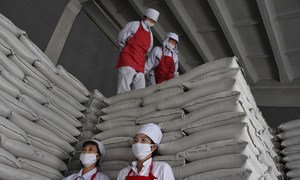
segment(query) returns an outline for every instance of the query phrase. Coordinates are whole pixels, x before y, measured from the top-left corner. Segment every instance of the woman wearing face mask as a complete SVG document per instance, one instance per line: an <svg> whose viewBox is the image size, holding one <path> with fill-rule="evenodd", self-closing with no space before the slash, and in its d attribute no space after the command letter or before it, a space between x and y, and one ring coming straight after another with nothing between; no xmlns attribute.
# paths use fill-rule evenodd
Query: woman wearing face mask
<svg viewBox="0 0 300 180"><path fill-rule="evenodd" d="M153 161L152 158L157 152L158 146L162 138L162 133L159 127L156 124L150 123L140 127L136 134L134 138L134 143L132 146L132 150L137 160L132 163L132 166L124 168L119 172L118 176L118 180L152 180L156 179L161 180L174 180L174 176L171 168L166 162Z"/></svg>
<svg viewBox="0 0 300 180"><path fill-rule="evenodd" d="M82 149L81 155L80 156L80 160L84 167L77 173L71 175L65 178L64 180L109 180L109 178L105 175L99 172L98 172L97 168L99 165L105 154L105 149L102 143L98 141L94 140L90 140L85 142L84 143Z"/></svg>
<svg viewBox="0 0 300 180"><path fill-rule="evenodd" d="M145 11L143 20L130 22L125 26L119 34L118 40L119 44L122 49L117 63L116 68L118 68L118 94L121 93L132 90L137 89L145 88L144 65L145 67L146 56L147 52L151 50L153 45L153 37L150 26L151 27L156 24L159 16L159 12L153 9L149 8Z"/></svg>
<svg viewBox="0 0 300 180"><path fill-rule="evenodd" d="M148 59L146 62L145 67L145 71L144 71L147 82L147 85L157 84L168 80L178 76L179 75L178 70L178 56L177 45L179 42L179 38L177 34L170 32L168 33L167 33L164 39L163 46L164 47L156 47L152 50Z"/></svg>

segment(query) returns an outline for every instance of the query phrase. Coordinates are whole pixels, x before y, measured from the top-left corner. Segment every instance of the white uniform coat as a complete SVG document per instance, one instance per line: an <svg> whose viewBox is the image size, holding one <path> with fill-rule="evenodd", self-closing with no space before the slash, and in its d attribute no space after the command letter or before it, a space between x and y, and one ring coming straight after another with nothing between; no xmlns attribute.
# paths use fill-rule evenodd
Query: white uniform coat
<svg viewBox="0 0 300 180"><path fill-rule="evenodd" d="M155 47L151 52L145 64L145 77L147 81L148 85L156 84L154 72L155 67L157 67L162 57L162 48L160 47ZM174 64L175 66L174 77L176 77L179 75L178 70L178 54L177 50L170 50L166 48L163 49L164 56L168 56L172 57L172 53L173 55Z"/></svg>
<svg viewBox="0 0 300 180"><path fill-rule="evenodd" d="M158 178L158 180L175 180L171 167L166 163L164 162L154 161L153 164L152 172L154 176ZM137 169L137 161L134 161L130 167L127 167L123 169L119 172L117 180L125 180L126 177L131 169L132 169L135 174L138 174ZM149 175L150 167L152 160L152 158L149 159L143 163L143 167L139 175L143 176L147 176Z"/></svg>
<svg viewBox="0 0 300 180"><path fill-rule="evenodd" d="M95 168L93 169L89 172L83 175L82 176L82 171L83 169L80 170L79 173L76 173L69 176L63 179L64 180L75 180L77 177L77 180L90 180L90 179L94 173L95 175L96 171L97 173L97 174L94 180L110 180L107 176L99 172L98 173L97 170L97 168Z"/></svg>

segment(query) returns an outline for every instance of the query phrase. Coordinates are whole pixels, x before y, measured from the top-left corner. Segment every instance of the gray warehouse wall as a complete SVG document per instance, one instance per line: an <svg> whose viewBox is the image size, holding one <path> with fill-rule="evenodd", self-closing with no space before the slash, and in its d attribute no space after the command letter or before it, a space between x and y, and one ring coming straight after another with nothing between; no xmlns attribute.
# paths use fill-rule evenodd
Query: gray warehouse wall
<svg viewBox="0 0 300 180"><path fill-rule="evenodd" d="M297 119L300 119L300 108L298 107L259 107L264 117L268 123L271 127L276 128L281 124L285 122Z"/></svg>
<svg viewBox="0 0 300 180"><path fill-rule="evenodd" d="M116 94L117 75L117 71L114 67L118 58L119 50L112 42L98 27L82 10L78 15L73 25L70 33L61 55L58 63L64 67L86 85L89 90L97 89L106 96L108 97Z"/></svg>
<svg viewBox="0 0 300 180"><path fill-rule="evenodd" d="M20 28L24 30L28 33L30 39L36 44L44 51L50 39L58 21L65 7L69 0L1 0L0 13L8 18L15 24Z"/></svg>

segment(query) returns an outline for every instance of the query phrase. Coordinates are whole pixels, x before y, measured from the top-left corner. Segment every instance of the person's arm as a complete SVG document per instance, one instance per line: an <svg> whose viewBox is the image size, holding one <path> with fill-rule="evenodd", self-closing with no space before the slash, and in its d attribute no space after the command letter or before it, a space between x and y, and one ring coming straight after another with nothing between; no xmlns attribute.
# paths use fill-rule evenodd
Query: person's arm
<svg viewBox="0 0 300 180"><path fill-rule="evenodd" d="M175 180L172 169L169 164L165 163L162 168L161 171L160 177L157 179L162 180Z"/></svg>
<svg viewBox="0 0 300 180"><path fill-rule="evenodd" d="M144 74L147 74L151 72L149 71L151 71L158 65L159 59L159 55L162 54L158 51L162 48L158 47L155 47L150 53L150 54L145 64L145 70Z"/></svg>
<svg viewBox="0 0 300 180"><path fill-rule="evenodd" d="M139 21L132 21L134 22L129 22L120 32L118 38L119 45L122 49L124 47L126 43L136 32L139 26Z"/></svg>
<svg viewBox="0 0 300 180"><path fill-rule="evenodd" d="M154 72L154 68L159 64L159 62L161 55L160 47L155 47L151 52L149 57L148 58L145 64L145 73L144 71L145 77L149 83L149 85L156 84Z"/></svg>
<svg viewBox="0 0 300 180"><path fill-rule="evenodd" d="M130 167L125 167L127 168L124 168L120 171L118 175L117 180L125 180L128 173L130 169Z"/></svg>
<svg viewBox="0 0 300 180"><path fill-rule="evenodd" d="M175 57L174 55L175 60L174 58L174 64L175 62L174 66L175 65L174 77L180 76L179 75L178 71L178 67L179 61L178 55L177 53Z"/></svg>
<svg viewBox="0 0 300 180"><path fill-rule="evenodd" d="M150 32L150 48L149 46L148 52L150 52L153 47L153 35L151 30Z"/></svg>

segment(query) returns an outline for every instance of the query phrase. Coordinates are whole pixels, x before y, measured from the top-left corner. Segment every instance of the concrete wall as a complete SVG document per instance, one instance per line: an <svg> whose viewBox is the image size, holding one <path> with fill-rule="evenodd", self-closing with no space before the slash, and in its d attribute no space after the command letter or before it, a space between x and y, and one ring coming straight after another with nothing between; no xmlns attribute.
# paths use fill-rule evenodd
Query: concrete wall
<svg viewBox="0 0 300 180"><path fill-rule="evenodd" d="M300 108L294 107L259 107L264 117L268 123L271 127L276 128L281 124L288 121L298 119L300 119Z"/></svg>
<svg viewBox="0 0 300 180"><path fill-rule="evenodd" d="M61 55L58 63L64 67L86 85L89 90L97 89L106 96L108 97L116 94L117 76L117 72L114 67L116 63L118 57L119 51L115 45L112 42L82 10L77 16L67 40L67 41Z"/></svg>
<svg viewBox="0 0 300 180"><path fill-rule="evenodd" d="M30 39L35 43L43 50L45 50L49 40L63 11L65 7L69 0L1 0L0 5L0 13L8 18L15 24L20 28L24 30L28 33Z"/></svg>

